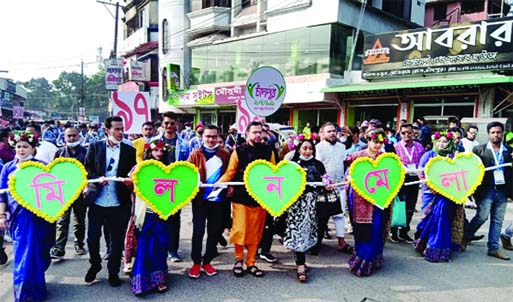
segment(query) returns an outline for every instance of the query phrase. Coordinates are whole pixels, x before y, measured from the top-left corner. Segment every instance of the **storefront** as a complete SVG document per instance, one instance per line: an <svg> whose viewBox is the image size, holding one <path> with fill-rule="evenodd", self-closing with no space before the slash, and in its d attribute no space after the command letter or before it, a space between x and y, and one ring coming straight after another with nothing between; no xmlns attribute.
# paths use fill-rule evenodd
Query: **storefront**
<svg viewBox="0 0 513 302"><path fill-rule="evenodd" d="M343 123L350 125L376 117L395 128L401 119L412 121L419 117L425 117L432 127L446 127L448 117L468 118L489 117L510 117L513 103L513 46L512 41L513 17L472 23L456 24L449 27L404 31L366 37L362 73L363 83L343 85L324 89L321 91L335 96L344 108Z"/></svg>

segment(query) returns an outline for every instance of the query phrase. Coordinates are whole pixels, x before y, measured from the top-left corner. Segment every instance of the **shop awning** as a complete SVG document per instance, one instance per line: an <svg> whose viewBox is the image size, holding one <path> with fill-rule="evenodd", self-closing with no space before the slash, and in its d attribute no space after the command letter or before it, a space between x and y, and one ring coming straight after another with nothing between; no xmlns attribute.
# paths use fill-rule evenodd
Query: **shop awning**
<svg viewBox="0 0 513 302"><path fill-rule="evenodd" d="M407 81L401 80L382 82L371 82L364 84L354 84L325 88L321 90L324 93L347 92L369 91L398 89L421 88L436 87L453 86L478 85L508 83L513 83L513 76L497 76L495 77L467 78L468 79L446 79L433 81L422 78L419 78L414 81Z"/></svg>

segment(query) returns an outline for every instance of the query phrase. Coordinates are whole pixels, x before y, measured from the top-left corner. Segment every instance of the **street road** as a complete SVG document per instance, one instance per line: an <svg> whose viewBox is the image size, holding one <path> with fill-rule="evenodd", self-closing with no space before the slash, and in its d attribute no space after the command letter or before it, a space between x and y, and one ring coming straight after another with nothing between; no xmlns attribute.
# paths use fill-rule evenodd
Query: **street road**
<svg viewBox="0 0 513 302"><path fill-rule="evenodd" d="M486 256L486 239L470 244L466 252L453 254L452 263L429 263L415 253L410 245L387 243L385 247L385 263L382 269L370 277L358 278L348 272L347 256L336 251L336 240L327 240L319 256L307 256L307 262L310 268L307 285L296 282L293 255L282 247L275 237L272 253L280 259L279 263L271 265L260 261L256 264L268 274L263 278L258 279L250 275L239 278L234 277L231 272L233 261L233 247L219 249L220 255L211 263L221 272L212 278L202 274L200 279L192 280L186 276L190 266L191 210L189 205L182 212L182 224L180 253L185 260L180 263L169 263L169 291L164 294L151 293L143 298L138 298L132 295L128 277L122 276L123 284L118 288L111 288L107 282L106 262L98 276L100 280L90 285L84 284L83 279L88 267L87 256L75 256L72 244L73 240L69 241L65 259L60 262L54 262L46 273L49 301L61 302L81 301L85 302L112 301L223 301L227 302L250 301L277 301L281 302L298 301L303 302L312 301L446 301L513 301L513 261L503 261ZM0 269L0 301L4 302L13 301L12 288L12 260L9 265ZM505 222L513 221L513 204L509 203ZM478 234L487 234L488 224L481 228ZM7 244L8 255L12 258L12 245ZM467 216L472 217L476 211L467 209ZM421 216L418 212L414 219L415 225ZM348 234L348 239L352 244L352 236ZM506 252L512 257L513 252Z"/></svg>

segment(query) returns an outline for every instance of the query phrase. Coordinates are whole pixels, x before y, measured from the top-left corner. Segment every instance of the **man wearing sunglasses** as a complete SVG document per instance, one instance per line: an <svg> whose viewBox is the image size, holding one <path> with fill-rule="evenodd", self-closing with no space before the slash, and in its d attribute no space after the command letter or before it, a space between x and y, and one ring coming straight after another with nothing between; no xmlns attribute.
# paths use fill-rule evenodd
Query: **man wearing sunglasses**
<svg viewBox="0 0 513 302"><path fill-rule="evenodd" d="M124 232L128 223L131 207L131 189L132 183L128 175L130 171L136 164L136 153L134 148L122 142L124 133L124 126L122 118L118 116L111 116L106 119L105 124L107 140L94 143L90 145L86 155L85 164L89 179L108 177L122 177L127 179L123 182L103 181L96 190L98 194L90 205L88 215L88 228L87 241L91 265L85 277L85 282L89 283L94 281L98 272L102 269L100 253L100 241L102 226L104 225L110 239L110 254L107 265L109 274L108 281L111 286L119 286L121 282L118 275L120 268L124 236ZM89 193L89 189L83 192L86 197Z"/></svg>
<svg viewBox="0 0 513 302"><path fill-rule="evenodd" d="M480 144L479 143L476 139L478 132L478 127L472 125L467 128L466 135L466 137L461 140L465 152L472 152L474 147L478 146Z"/></svg>
<svg viewBox="0 0 513 302"><path fill-rule="evenodd" d="M401 140L394 145L395 150L407 172L405 180L405 183L411 182L419 180L417 169L418 169L420 160L425 151L425 150L422 144L413 140L413 128L411 124L402 124L400 127L400 132ZM397 227L392 227L390 241L393 242L398 242L402 241L408 243L413 243L413 239L408 234L410 227L410 223L414 213L417 200L418 197L419 185L412 185L410 186L403 186L398 194L399 200L406 202L406 225L400 229Z"/></svg>

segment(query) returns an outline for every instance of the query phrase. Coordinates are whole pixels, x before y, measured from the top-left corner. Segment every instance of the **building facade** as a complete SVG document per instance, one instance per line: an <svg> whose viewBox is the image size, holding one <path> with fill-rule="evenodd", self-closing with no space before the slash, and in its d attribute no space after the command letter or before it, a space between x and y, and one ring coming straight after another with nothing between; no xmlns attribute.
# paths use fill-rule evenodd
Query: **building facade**
<svg viewBox="0 0 513 302"><path fill-rule="evenodd" d="M237 122L237 116L241 115L238 104L243 97L245 83L252 71L261 66L274 66L284 75L287 85L287 93L282 107L274 114L266 118L266 121L292 125L300 129L309 121L316 126L328 121L342 123L346 114L344 106L336 94L324 93L322 89L337 86L356 78L355 73L347 71L361 69L362 55L351 56L357 31L356 53L361 54L363 50L363 37L368 34L420 27L424 24L424 1L384 1L318 0L199 0L187 1L181 6L172 0L160 0L159 5L159 23L163 29L159 40L161 98L159 102L159 111L171 110L184 114L191 114L195 119L225 127ZM359 14L364 11L363 19L360 23Z"/></svg>
<svg viewBox="0 0 513 302"><path fill-rule="evenodd" d="M27 92L23 86L17 84L10 79L0 78L0 123L4 126L12 119L24 118L25 109L24 105L27 98Z"/></svg>

